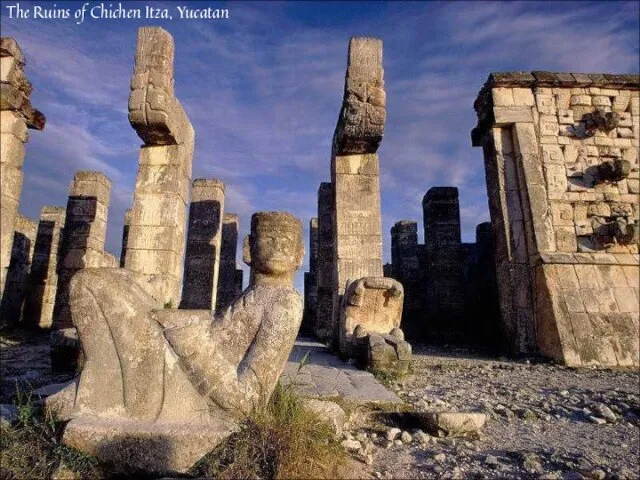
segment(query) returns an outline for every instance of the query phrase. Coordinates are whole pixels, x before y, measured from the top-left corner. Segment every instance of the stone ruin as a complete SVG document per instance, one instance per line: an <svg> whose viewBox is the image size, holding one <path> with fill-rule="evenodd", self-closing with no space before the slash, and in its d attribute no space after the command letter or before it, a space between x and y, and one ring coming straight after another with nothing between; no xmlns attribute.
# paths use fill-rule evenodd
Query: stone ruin
<svg viewBox="0 0 640 480"><path fill-rule="evenodd" d="M162 28L141 27L139 31L129 102L129 121L144 143L140 151L138 171L128 230L125 268L143 274L153 286L155 296L168 306L178 307L180 298L185 244L185 233L192 169L192 162L195 134L192 126L174 92L173 66L174 60L174 45L172 36Z"/></svg>
<svg viewBox="0 0 640 480"><path fill-rule="evenodd" d="M220 261L216 310L220 311L227 307L237 297L242 293L243 277L243 271L237 267L236 260L238 237L239 222L238 215L225 213L223 217L222 230L221 256Z"/></svg>
<svg viewBox="0 0 640 480"><path fill-rule="evenodd" d="M1 187L0 198L0 295L4 294L9 265L12 257L12 249L19 202L22 189L22 168L25 156L25 144L28 140L28 129L42 130L46 122L43 114L32 107L29 97L32 91L32 87L24 72L25 59L16 41L12 38L2 37L0 41L0 60L1 64L0 93L0 183Z"/></svg>
<svg viewBox="0 0 640 480"><path fill-rule="evenodd" d="M350 40L343 101L332 143L331 168L331 183L322 183L318 191L317 233L311 233L311 241L317 241L317 260L311 262L307 285L316 292L305 294L314 304L307 312L307 317L315 315L306 322L318 338L332 345L344 355L350 355L357 350L344 344L352 339L353 325L346 321L345 308L356 307L344 299L346 286L355 281L364 290L373 289L363 297L383 295L387 288L372 287L375 278L383 279L380 193L378 148L382 139L386 116L386 95L384 89L382 61L382 41L373 38L355 37ZM350 316L362 322L362 331L378 332L372 327L380 320L368 302L357 306L357 315ZM392 322L398 329L402 308L393 310L398 317Z"/></svg>
<svg viewBox="0 0 640 480"><path fill-rule="evenodd" d="M293 286L294 277L303 260L302 223L290 214L282 212L260 212L252 215L251 232L245 242L244 261L252 267L249 288L223 312L215 315L211 310L163 309L161 303L150 293L153 289L144 275L121 268L87 268L75 275L71 281L70 305L86 358L80 377L63 390L47 399L47 406L69 421L62 436L65 444L102 459L152 471L183 472L237 429L238 421L253 408L267 402L284 368L302 320L303 300Z"/></svg>
<svg viewBox="0 0 640 480"><path fill-rule="evenodd" d="M638 254L639 184L638 154L640 135L640 76L627 75L534 72L492 73L474 103L479 123L472 133L472 145L483 147L491 218L495 237L496 264L502 324L511 352L521 354L540 354L571 366L594 364L616 366L639 365L639 258Z"/></svg>

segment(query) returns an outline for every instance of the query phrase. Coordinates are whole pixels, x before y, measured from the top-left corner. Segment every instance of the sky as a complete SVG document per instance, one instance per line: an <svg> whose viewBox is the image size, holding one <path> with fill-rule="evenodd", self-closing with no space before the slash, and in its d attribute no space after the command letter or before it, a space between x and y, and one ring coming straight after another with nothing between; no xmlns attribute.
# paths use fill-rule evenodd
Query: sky
<svg viewBox="0 0 640 480"><path fill-rule="evenodd" d="M36 220L43 205L66 205L68 186L77 170L97 170L106 174L113 184L105 249L119 257L125 209L131 206L141 142L128 122L127 107L138 26L163 26L175 40L175 91L196 130L193 178L217 178L226 183L225 211L240 215L240 241L247 232L253 211L286 210L303 220L307 249L309 219L315 216L319 182L329 181L331 140L342 102L348 43L351 36L373 36L383 40L387 116L384 137L379 149L384 261L390 262L390 227L403 219L419 221L419 238L422 243L422 197L432 186L454 186L459 188L463 242L474 242L476 224L489 220L482 152L471 146L470 132L477 122L472 104L491 71L536 70L611 73L638 73L640 60L640 2L481 2L293 2L151 2L37 2L1 0L0 32L17 40L27 60L26 73L33 85L32 103L48 119L44 131L32 131L27 145L20 213ZM18 4L27 11L35 6L70 9L71 15L84 4L129 8L167 8L174 19L90 19L39 19L9 18L7 6ZM176 6L227 8L230 18L216 20L179 18ZM299 288L309 260L308 253L296 281ZM240 242L237 261L242 264Z"/></svg>

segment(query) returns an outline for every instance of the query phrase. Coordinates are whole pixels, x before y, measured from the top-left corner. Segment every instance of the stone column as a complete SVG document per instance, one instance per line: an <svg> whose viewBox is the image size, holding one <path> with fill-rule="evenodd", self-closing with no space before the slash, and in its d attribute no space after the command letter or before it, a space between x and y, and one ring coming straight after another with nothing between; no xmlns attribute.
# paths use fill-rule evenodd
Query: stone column
<svg viewBox="0 0 640 480"><path fill-rule="evenodd" d="M382 41L374 38L355 37L350 40L343 103L333 139L331 169L334 199L334 214L335 236L332 330L337 328L340 307L347 282L364 277L383 277L381 220L378 148L384 132L386 95L384 89L382 61Z"/></svg>
<svg viewBox="0 0 640 480"><path fill-rule="evenodd" d="M432 187L423 198L425 248L424 269L425 281L423 298L425 299L424 310L426 318L426 333L429 338L441 342L458 342L464 339L466 328L464 316L464 282L461 244L460 215L458 197L458 189L454 187Z"/></svg>
<svg viewBox="0 0 640 480"><path fill-rule="evenodd" d="M403 220L395 223L391 229L391 247L392 271L389 276L399 281L404 286L404 300L402 328L408 338L416 338L422 335L423 326L420 321L420 316L422 305L420 288L420 263L418 253L417 221Z"/></svg>
<svg viewBox="0 0 640 480"><path fill-rule="evenodd" d="M45 117L31 106L29 98L32 88L24 73L25 59L15 40L7 37L0 37L0 44L0 296L4 290L5 280L11 257L15 220L18 214L18 206L22 188L22 169L25 153L25 144L28 140L27 128L43 130L45 122Z"/></svg>
<svg viewBox="0 0 640 480"><path fill-rule="evenodd" d="M131 220L131 209L127 209L125 212L124 219L122 241L121 252L120 256L119 263L120 268L124 268L126 261L126 255L129 231Z"/></svg>
<svg viewBox="0 0 640 480"><path fill-rule="evenodd" d="M82 171L76 173L70 186L63 234L57 271L58 277L53 327L57 330L73 327L69 305L69 287L71 279L76 272L84 268L97 268L105 265L105 254L104 250L111 188L111 181L100 172Z"/></svg>
<svg viewBox="0 0 640 480"><path fill-rule="evenodd" d="M333 187L331 183L324 182L319 185L317 200L318 222L318 243L316 289L316 321L314 325L314 333L320 340L325 341L331 339L332 331L332 326L331 322L334 281L334 266L333 261L334 249L333 198Z"/></svg>
<svg viewBox="0 0 640 480"><path fill-rule="evenodd" d="M44 206L41 211L35 241L33 257L29 276L23 316L23 322L25 326L46 329L51 327L53 322L53 312L55 303L58 280L57 269L58 258L63 229L65 222L66 209L62 207Z"/></svg>
<svg viewBox="0 0 640 480"><path fill-rule="evenodd" d="M14 325L19 322L25 297L29 272L32 261L37 229L37 222L18 214L15 223L14 237L13 242L11 259L6 280L4 293L2 297L2 304L0 308L2 319L2 324L7 325Z"/></svg>
<svg viewBox="0 0 640 480"><path fill-rule="evenodd" d="M165 304L175 307L179 304L184 259L187 206L191 181L194 140L194 130L180 103L174 94L173 79L174 44L171 35L160 27L144 27L139 29L134 71L129 100L129 121L145 145L141 148L128 237L125 268L145 275L149 281L149 287L154 297Z"/></svg>
<svg viewBox="0 0 640 480"><path fill-rule="evenodd" d="M216 296L219 274L221 241L222 233L221 224L224 211L225 187L222 181L215 179L195 179L192 186L189 219L182 296L180 308L187 309L202 309L215 310L216 304Z"/></svg>
<svg viewBox="0 0 640 480"><path fill-rule="evenodd" d="M571 366L589 365L636 366L640 363L638 256L640 225L638 147L640 139L640 76L630 75L535 72L491 73L474 104L479 123L472 133L472 144L483 148L490 211L495 240L496 268L503 330L512 353L546 356Z"/></svg>
<svg viewBox="0 0 640 480"><path fill-rule="evenodd" d="M301 332L307 335L313 334L315 325L315 321L317 298L317 287L316 283L317 275L318 234L318 218L311 218L309 225L309 254L310 256L309 271L304 273L304 292L305 296L303 321L301 327Z"/></svg>
<svg viewBox="0 0 640 480"><path fill-rule="evenodd" d="M237 214L229 214L225 213L223 217L219 272L217 294L216 310L222 310L228 306L242 291L242 270L238 270L236 266L236 259L238 240L238 228L239 222ZM238 271L240 280L238 286Z"/></svg>

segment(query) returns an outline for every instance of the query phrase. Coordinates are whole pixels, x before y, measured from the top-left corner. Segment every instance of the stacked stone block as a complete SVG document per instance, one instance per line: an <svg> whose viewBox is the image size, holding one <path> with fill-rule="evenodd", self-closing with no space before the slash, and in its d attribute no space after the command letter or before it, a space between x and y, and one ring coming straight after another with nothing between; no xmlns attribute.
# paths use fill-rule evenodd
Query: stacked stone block
<svg viewBox="0 0 640 480"><path fill-rule="evenodd" d="M69 304L69 289L71 278L80 270L84 268L95 268L104 266L108 261L104 251L111 187L111 181L100 172L82 171L76 173L70 186L64 227L57 268L58 282L54 312L54 329L72 328L73 324Z"/></svg>
<svg viewBox="0 0 640 480"><path fill-rule="evenodd" d="M4 292L5 282L11 257L15 223L18 213L18 208L22 187L22 170L25 154L25 144L28 140L28 129L43 130L45 122L44 116L32 107L29 99L32 88L24 73L25 59L15 39L1 36L0 41L0 296Z"/></svg>
<svg viewBox="0 0 640 480"><path fill-rule="evenodd" d="M417 338L421 332L421 313L422 305L420 291L420 280L421 276L417 229L417 221L402 220L395 223L391 229L391 253L392 265L390 274L386 275L399 281L404 286L404 301L402 327L408 338Z"/></svg>
<svg viewBox="0 0 640 480"><path fill-rule="evenodd" d="M355 37L350 40L343 102L333 139L331 169L333 190L334 252L333 304L330 329L336 336L343 294L348 280L355 280L364 277L383 277L380 195L378 148L383 136L386 113L386 95L384 89L382 61L382 41L373 38Z"/></svg>
<svg viewBox="0 0 640 480"><path fill-rule="evenodd" d="M318 218L311 218L309 225L309 254L310 256L309 271L304 273L304 294L305 292L303 321L301 325L301 334L310 335L314 333L317 302L317 274L318 252Z"/></svg>
<svg viewBox="0 0 640 480"><path fill-rule="evenodd" d="M23 314L23 324L28 327L32 327L46 329L51 327L53 322L53 314L58 283L57 266L62 233L65 222L66 209L62 207L44 206L41 211L34 245L34 249L28 282Z"/></svg>
<svg viewBox="0 0 640 480"><path fill-rule="evenodd" d="M222 218L224 210L225 190L224 183L216 179L195 179L192 186L184 274L182 297L180 308L187 309L202 309L215 310L219 274L221 241L222 235Z"/></svg>
<svg viewBox="0 0 640 480"><path fill-rule="evenodd" d="M125 268L142 274L147 278L154 297L162 303L176 307L179 302L182 278L187 206L191 181L194 140L194 129L174 93L173 78L174 44L171 35L161 28L144 27L139 29L134 71L129 100L129 121L145 145L140 149L139 164L126 249Z"/></svg>
<svg viewBox="0 0 640 480"><path fill-rule="evenodd" d="M0 309L0 313L3 325L14 325L19 322L26 293L28 277L33 255L37 230L37 222L18 214L15 222L15 226L11 258L10 262Z"/></svg>
<svg viewBox="0 0 640 480"><path fill-rule="evenodd" d="M638 238L638 153L640 137L639 76L627 75L532 72L491 74L475 103L479 123L472 133L473 145L483 146L491 217L495 233L497 270L503 326L513 350L518 353L539 353L571 365L638 365L638 279L639 275Z"/></svg>
<svg viewBox="0 0 640 480"><path fill-rule="evenodd" d="M225 213L223 216L219 271L217 294L216 310L220 311L227 307L238 296L242 293L242 281L243 273L241 269L237 269L236 259L237 251L239 223L238 215Z"/></svg>
<svg viewBox="0 0 640 480"><path fill-rule="evenodd" d="M423 265L424 282L423 291L426 336L431 340L441 342L458 342L466 337L464 277L463 276L463 255L461 243L460 216L458 196L458 189L454 187L432 187L423 198L424 230L425 243Z"/></svg>
<svg viewBox="0 0 640 480"><path fill-rule="evenodd" d="M331 340L332 332L333 296L334 280L333 260L334 252L334 235L335 227L333 221L333 185L328 182L322 182L319 187L317 197L318 223L318 242L316 288L316 320L314 326L314 334L323 341Z"/></svg>

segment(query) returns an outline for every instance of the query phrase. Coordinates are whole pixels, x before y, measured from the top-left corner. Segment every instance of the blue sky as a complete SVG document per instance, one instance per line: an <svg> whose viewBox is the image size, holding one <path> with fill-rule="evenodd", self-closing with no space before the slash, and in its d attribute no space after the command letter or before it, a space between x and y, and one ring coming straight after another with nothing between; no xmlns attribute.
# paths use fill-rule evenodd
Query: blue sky
<svg viewBox="0 0 640 480"><path fill-rule="evenodd" d="M303 220L307 236L309 219L316 214L316 194L319 183L330 180L329 164L331 139L341 105L349 37L362 34L383 39L388 121L380 150L383 232L385 262L390 258L390 229L395 220L417 219L422 242L421 198L431 186L455 186L459 188L464 241L473 241L475 225L489 219L481 149L471 147L470 132L476 121L472 103L490 72L522 70L629 73L639 71L639 2L247 2L121 2L126 7L170 7L174 20L91 20L77 26L74 20L29 20L8 18L6 6L18 3L3 0L0 21L3 36L15 36L27 59L27 73L34 86L31 103L48 117L45 131L30 133L20 212L36 220L43 205L66 205L68 186L76 170L101 170L113 181L106 250L119 256L124 210L131 205L140 141L127 121L127 102L138 26L163 26L174 36L176 47L175 83L177 94L196 129L193 177L219 178L227 184L226 211L240 214L241 238L248 230L251 212L262 210L288 210ZM177 20L175 6L190 4L195 7L229 8L228 20ZM83 2L56 1L58 8L78 9ZM23 8L54 3L20 1Z"/></svg>

